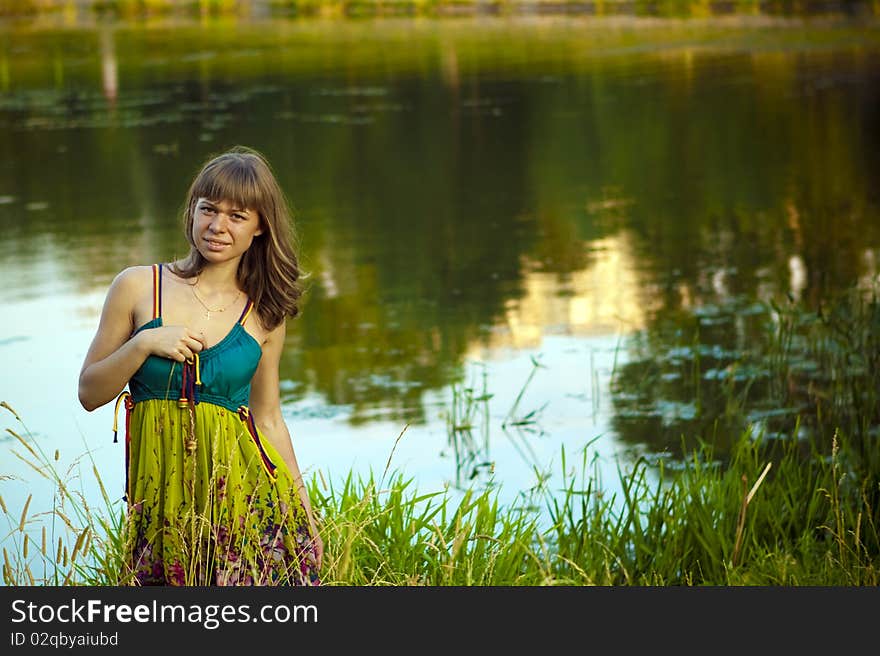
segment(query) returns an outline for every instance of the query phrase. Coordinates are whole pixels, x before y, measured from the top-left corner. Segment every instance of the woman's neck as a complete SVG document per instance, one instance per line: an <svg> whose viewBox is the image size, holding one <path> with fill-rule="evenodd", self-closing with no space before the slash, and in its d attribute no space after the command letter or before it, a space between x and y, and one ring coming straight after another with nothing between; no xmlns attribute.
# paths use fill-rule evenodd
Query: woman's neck
<svg viewBox="0 0 880 656"><path fill-rule="evenodd" d="M217 263L206 263L197 277L198 284L200 289L206 292L222 292L226 290L239 289L237 278L237 274L239 259L235 259L227 262Z"/></svg>

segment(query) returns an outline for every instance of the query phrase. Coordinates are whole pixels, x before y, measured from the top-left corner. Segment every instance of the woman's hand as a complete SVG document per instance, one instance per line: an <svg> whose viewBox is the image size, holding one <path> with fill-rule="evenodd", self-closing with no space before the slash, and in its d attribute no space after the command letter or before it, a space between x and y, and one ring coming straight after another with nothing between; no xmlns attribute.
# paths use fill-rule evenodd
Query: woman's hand
<svg viewBox="0 0 880 656"><path fill-rule="evenodd" d="M150 354L182 362L193 360L194 353L198 353L207 348L203 333L190 329L185 326L162 326L140 332L134 339L141 339Z"/></svg>

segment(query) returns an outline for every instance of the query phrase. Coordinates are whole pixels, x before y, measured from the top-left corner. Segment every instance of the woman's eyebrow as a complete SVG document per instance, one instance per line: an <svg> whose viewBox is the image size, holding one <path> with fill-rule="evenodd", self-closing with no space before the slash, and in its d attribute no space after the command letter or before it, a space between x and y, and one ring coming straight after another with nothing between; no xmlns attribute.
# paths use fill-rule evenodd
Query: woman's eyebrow
<svg viewBox="0 0 880 656"><path fill-rule="evenodd" d="M208 206L215 209L218 207L214 203L208 200L202 200L199 204L204 206ZM246 209L241 209L236 207L232 207L229 211L238 213L249 214L249 211Z"/></svg>

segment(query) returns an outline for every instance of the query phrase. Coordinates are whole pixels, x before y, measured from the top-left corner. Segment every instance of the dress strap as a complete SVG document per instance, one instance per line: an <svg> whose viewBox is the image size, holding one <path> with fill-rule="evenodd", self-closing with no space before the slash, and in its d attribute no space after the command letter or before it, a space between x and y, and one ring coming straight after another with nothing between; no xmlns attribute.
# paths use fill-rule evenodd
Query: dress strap
<svg viewBox="0 0 880 656"><path fill-rule="evenodd" d="M275 480L277 466L272 462L264 448L253 416L246 404L238 407L239 416L246 426L248 432L258 448L265 469L271 480Z"/></svg>
<svg viewBox="0 0 880 656"><path fill-rule="evenodd" d="M153 319L161 318L162 314L162 270L163 264L152 264L153 274Z"/></svg>
<svg viewBox="0 0 880 656"><path fill-rule="evenodd" d="M244 325L251 312L253 308L253 301L250 299L248 299L239 318L238 323Z"/></svg>

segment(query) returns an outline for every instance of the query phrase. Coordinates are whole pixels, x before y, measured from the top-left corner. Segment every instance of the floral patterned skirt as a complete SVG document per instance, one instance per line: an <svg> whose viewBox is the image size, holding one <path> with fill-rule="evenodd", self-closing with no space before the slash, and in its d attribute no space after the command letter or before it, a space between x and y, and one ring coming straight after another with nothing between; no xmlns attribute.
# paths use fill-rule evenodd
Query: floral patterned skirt
<svg viewBox="0 0 880 656"><path fill-rule="evenodd" d="M188 405L169 400L145 400L132 405L127 421L127 476L128 522L126 540L129 570L123 573L123 582L135 585L319 585L316 559L307 517L289 469L270 443L261 435L245 407L237 413L209 402Z"/></svg>

